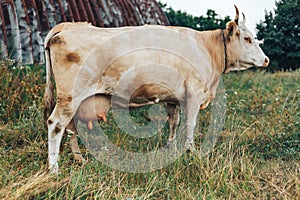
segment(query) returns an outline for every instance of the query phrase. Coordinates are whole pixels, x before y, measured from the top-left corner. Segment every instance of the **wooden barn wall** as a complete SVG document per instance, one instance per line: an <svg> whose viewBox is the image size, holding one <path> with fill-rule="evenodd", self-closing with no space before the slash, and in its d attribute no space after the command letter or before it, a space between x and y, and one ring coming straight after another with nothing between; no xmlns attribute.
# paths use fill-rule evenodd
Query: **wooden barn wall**
<svg viewBox="0 0 300 200"><path fill-rule="evenodd" d="M16 60L21 61L25 64L44 63L44 53L43 40L50 29L60 22L71 21L87 21L98 27L104 27L137 26L145 24L152 24L169 25L168 21L166 17L155 0L0 0L0 58L8 57Z"/></svg>

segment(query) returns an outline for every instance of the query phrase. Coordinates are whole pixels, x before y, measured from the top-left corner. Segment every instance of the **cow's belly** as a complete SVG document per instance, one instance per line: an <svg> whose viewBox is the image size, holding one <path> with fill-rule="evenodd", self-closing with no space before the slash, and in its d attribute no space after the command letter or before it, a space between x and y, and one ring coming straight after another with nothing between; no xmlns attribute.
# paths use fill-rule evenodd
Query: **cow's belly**
<svg viewBox="0 0 300 200"><path fill-rule="evenodd" d="M138 103L143 103L147 101L163 102L168 101L166 102L171 102L182 101L183 96L184 95L179 92L158 84L145 84L135 90L131 96L131 102ZM177 92L177 96L176 94Z"/></svg>
<svg viewBox="0 0 300 200"><path fill-rule="evenodd" d="M117 107L115 108L124 107L141 107L147 105L151 105L163 102L174 103L179 103L184 100L184 90L179 88L179 89L175 91L169 88L163 86L159 84L145 84L137 88L131 90L130 87L128 91L132 91L124 95L124 91L119 93L118 91L112 94L112 107Z"/></svg>

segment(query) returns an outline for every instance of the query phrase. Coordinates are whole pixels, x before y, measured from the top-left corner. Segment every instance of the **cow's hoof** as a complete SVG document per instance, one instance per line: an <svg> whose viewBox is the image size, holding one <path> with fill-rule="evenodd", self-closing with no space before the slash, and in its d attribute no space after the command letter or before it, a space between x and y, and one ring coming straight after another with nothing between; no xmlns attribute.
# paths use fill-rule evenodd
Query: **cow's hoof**
<svg viewBox="0 0 300 200"><path fill-rule="evenodd" d="M185 145L186 152L187 152L191 153L196 151L195 146L194 148L194 143L192 142L187 141Z"/></svg>
<svg viewBox="0 0 300 200"><path fill-rule="evenodd" d="M168 141L165 147L165 149L167 149L171 148L172 145L175 145L175 142L173 141Z"/></svg>
<svg viewBox="0 0 300 200"><path fill-rule="evenodd" d="M82 155L78 153L79 154L73 154L74 160L81 164L86 164L87 162L83 157Z"/></svg>
<svg viewBox="0 0 300 200"><path fill-rule="evenodd" d="M59 170L58 164L50 167L49 166L49 170L51 174L58 174Z"/></svg>
<svg viewBox="0 0 300 200"><path fill-rule="evenodd" d="M165 147L164 146L164 151L167 151L178 152L177 145L176 141L168 141Z"/></svg>

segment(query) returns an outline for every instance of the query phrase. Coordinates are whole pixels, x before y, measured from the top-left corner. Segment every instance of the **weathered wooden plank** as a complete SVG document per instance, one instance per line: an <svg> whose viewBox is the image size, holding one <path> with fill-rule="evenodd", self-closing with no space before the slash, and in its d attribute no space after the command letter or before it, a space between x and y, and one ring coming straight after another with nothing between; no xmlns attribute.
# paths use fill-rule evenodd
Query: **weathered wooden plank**
<svg viewBox="0 0 300 200"><path fill-rule="evenodd" d="M2 8L2 6L0 3L0 23L1 27L0 34L1 32L0 37L1 35L0 42L0 49L1 47L0 53L0 57L5 58L3 57L7 57L8 53L7 48L7 44L6 29L4 16Z"/></svg>
<svg viewBox="0 0 300 200"><path fill-rule="evenodd" d="M76 3L77 1L78 10L80 17L80 21L88 21L87 13L86 12L86 8L85 8L83 3L82 0L77 0Z"/></svg>
<svg viewBox="0 0 300 200"><path fill-rule="evenodd" d="M131 17L132 23L137 23L137 25L141 25L145 23L140 19L143 19L139 17L139 11L133 3L133 1L126 1L126 2L132 11L133 12L129 12L132 14L132 19Z"/></svg>
<svg viewBox="0 0 300 200"><path fill-rule="evenodd" d="M97 4L97 0L90 0L92 12L93 12L93 15L95 19L95 25L97 26L104 27L104 21L101 15L102 12L100 7L98 3Z"/></svg>
<svg viewBox="0 0 300 200"><path fill-rule="evenodd" d="M40 19L38 14L36 5L34 0L26 0L25 3L26 1L28 15L30 22L30 26L29 26L32 39L32 45L33 53L34 63L43 63L44 60L43 39L41 35L41 28Z"/></svg>
<svg viewBox="0 0 300 200"><path fill-rule="evenodd" d="M121 26L125 26L130 23L128 21L129 16L128 18L128 12L125 12L125 9L123 4L121 0L115 0L115 5L117 8L117 9L121 11L121 15L123 20L124 20L124 24L119 25Z"/></svg>
<svg viewBox="0 0 300 200"><path fill-rule="evenodd" d="M70 7L70 11L71 9L73 14L74 20L74 21L79 22L80 20L80 16L77 5L75 0L69 0Z"/></svg>
<svg viewBox="0 0 300 200"><path fill-rule="evenodd" d="M100 0L100 3L103 8L104 12L104 14L107 18L108 20L108 24L107 22L106 26L116 26L114 27L120 26L118 21L116 17L114 15L114 11L113 13L114 7L114 5L110 2L112 1L106 0Z"/></svg>
<svg viewBox="0 0 300 200"><path fill-rule="evenodd" d="M84 6L86 8L87 20L88 21L92 23L93 25L97 26L96 20L95 19L94 14L91 7L90 2L89 0L83 0Z"/></svg>
<svg viewBox="0 0 300 200"><path fill-rule="evenodd" d="M8 14L9 24L7 24L7 33L8 43L7 43L10 55L9 56L14 59L18 61L21 61L22 59L21 47L20 38L19 27L14 4L11 0L7 5L7 10Z"/></svg>
<svg viewBox="0 0 300 200"><path fill-rule="evenodd" d="M67 3L63 0L64 1L58 0L56 0L55 6L55 10L58 11L60 11L60 15L58 14L57 13L58 20L58 24L59 22L63 22L67 21L66 17L66 13L63 5L64 5Z"/></svg>
<svg viewBox="0 0 300 200"><path fill-rule="evenodd" d="M23 0L16 0L15 3L16 10L18 11L18 15L17 13L19 28L20 36L22 56L22 61L25 63L33 63L33 57L32 40L29 25L30 27L30 23L27 12L27 8L25 5L25 1Z"/></svg>
<svg viewBox="0 0 300 200"><path fill-rule="evenodd" d="M43 5L45 10L45 14L47 17L48 27L50 28L54 26L58 23L59 23L56 10L55 8L55 4L54 4L53 0L44 0L44 1Z"/></svg>

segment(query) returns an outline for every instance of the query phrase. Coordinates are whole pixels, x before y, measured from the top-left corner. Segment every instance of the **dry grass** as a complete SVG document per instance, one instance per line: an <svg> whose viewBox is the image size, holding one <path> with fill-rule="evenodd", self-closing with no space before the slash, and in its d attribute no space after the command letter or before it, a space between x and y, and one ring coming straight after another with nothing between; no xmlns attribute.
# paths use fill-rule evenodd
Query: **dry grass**
<svg viewBox="0 0 300 200"><path fill-rule="evenodd" d="M0 78L5 84L1 87L0 134L0 198L5 199L150 199L300 199L300 155L300 126L299 122L300 114L300 97L299 84L300 72L281 72L272 74L260 72L249 72L228 74L224 78L227 96L227 113L225 127L214 150L206 157L199 157L197 153L183 155L170 165L162 169L153 172L136 174L122 172L111 169L87 154L89 162L82 167L73 161L68 145L68 139L65 139L61 155L61 171L59 175L52 176L47 173L47 136L42 119L42 91L44 80L44 71L40 68L30 69L26 67L22 69L13 69L13 64L5 63L0 66L5 68L1 73ZM199 115L199 125L196 133L203 132L207 130L210 113L209 109ZM111 122L104 127L109 133L111 138L120 143L124 141ZM197 149L200 149L201 138L196 138ZM12 93L16 94L13 103L8 95ZM8 92L9 88L17 88L13 91ZM16 80L26 80L26 84Z"/></svg>
<svg viewBox="0 0 300 200"><path fill-rule="evenodd" d="M69 181L69 177L59 181L56 181L57 177L48 173L40 172L38 172L32 176L22 179L18 182L16 182L13 184L5 187L0 190L0 197L6 199L29 199L44 194L50 190L50 189L62 187L66 186Z"/></svg>

